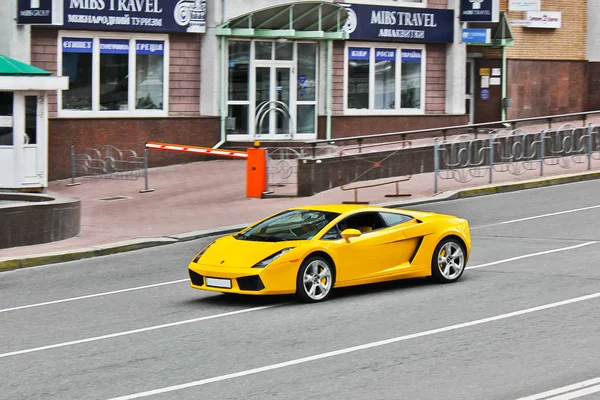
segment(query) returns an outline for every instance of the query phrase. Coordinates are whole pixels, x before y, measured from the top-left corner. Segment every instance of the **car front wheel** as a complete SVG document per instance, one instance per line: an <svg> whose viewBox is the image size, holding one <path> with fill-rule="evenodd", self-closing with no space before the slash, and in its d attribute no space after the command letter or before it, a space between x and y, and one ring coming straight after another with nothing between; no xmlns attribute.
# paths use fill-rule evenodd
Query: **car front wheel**
<svg viewBox="0 0 600 400"><path fill-rule="evenodd" d="M333 287L335 276L334 268L329 261L322 257L318 256L312 256L303 261L297 277L297 285L296 294L301 301L306 302L317 302L325 300L329 295Z"/></svg>
<svg viewBox="0 0 600 400"><path fill-rule="evenodd" d="M448 283L457 281L460 278L464 271L466 262L465 251L461 243L456 238L446 238L439 243L436 247L432 259L432 277L436 280L443 283Z"/></svg>

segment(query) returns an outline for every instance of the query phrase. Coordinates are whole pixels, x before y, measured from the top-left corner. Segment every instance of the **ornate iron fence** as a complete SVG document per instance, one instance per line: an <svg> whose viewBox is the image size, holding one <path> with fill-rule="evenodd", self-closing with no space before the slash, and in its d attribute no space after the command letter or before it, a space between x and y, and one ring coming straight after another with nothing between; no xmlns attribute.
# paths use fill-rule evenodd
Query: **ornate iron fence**
<svg viewBox="0 0 600 400"><path fill-rule="evenodd" d="M122 150L110 145L103 145L103 151L96 148L85 148L83 152L78 154L75 151L75 146L71 145L70 149L71 153L71 182L66 186L76 186L81 184L74 180L79 177L102 179L129 180L136 180L143 176L145 180L145 188L139 191L142 193L154 191L148 187L148 152L145 148L143 157L138 156L134 150Z"/></svg>
<svg viewBox="0 0 600 400"><path fill-rule="evenodd" d="M592 161L600 159L600 126L589 124L584 127L576 127L570 124L564 124L555 130L548 129L537 132L526 132L522 130L500 131L488 134L487 138L463 135L450 140L434 140L434 192L438 192L439 180L454 180L465 184L473 179L487 177L489 184L493 183L495 174L507 173L518 177L530 171L539 171L539 176L544 176L544 166L556 166L566 170L578 165L587 163L587 170L592 169Z"/></svg>

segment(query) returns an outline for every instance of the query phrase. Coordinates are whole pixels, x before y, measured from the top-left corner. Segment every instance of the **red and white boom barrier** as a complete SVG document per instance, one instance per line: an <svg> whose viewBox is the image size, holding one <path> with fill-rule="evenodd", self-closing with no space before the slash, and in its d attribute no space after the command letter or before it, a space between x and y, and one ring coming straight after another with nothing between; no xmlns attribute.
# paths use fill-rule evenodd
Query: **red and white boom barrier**
<svg viewBox="0 0 600 400"><path fill-rule="evenodd" d="M248 153L241 151L218 149L195 146L187 146L175 144L171 144L155 142L146 142L146 148L150 149L189 153L209 155L233 158L241 159L244 158L244 159L248 157Z"/></svg>
<svg viewBox="0 0 600 400"><path fill-rule="evenodd" d="M145 148L150 149L188 153L240 159L246 159L247 181L247 197L262 198L263 193L266 192L268 186L267 181L267 175L266 152L265 148L248 148L246 152L242 151L219 149L195 146L188 146L173 144L154 142L146 142Z"/></svg>

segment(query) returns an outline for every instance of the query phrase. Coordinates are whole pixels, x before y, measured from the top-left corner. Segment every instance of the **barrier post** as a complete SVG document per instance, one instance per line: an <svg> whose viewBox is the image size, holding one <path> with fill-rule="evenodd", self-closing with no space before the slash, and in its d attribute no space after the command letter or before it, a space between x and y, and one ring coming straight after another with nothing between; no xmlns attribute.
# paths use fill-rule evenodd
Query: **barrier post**
<svg viewBox="0 0 600 400"><path fill-rule="evenodd" d="M145 185L145 189L141 190L140 189L140 193L144 193L153 192L154 190L149 188L148 179L148 149L145 144L144 149L144 173Z"/></svg>
<svg viewBox="0 0 600 400"><path fill-rule="evenodd" d="M263 193L267 191L267 169L266 150L263 148L258 148L259 144L255 142L255 148L247 148L247 162L246 167L247 185L246 196L253 198L262 198Z"/></svg>
<svg viewBox="0 0 600 400"><path fill-rule="evenodd" d="M588 139L587 137L588 143L587 145L588 149L588 170L591 170L592 164L592 156L593 136L592 138L593 132L592 123L589 123L587 129Z"/></svg>
<svg viewBox="0 0 600 400"><path fill-rule="evenodd" d="M75 154L74 145L71 145L70 148L71 169L71 183L70 183L65 186L69 187L76 186L80 185L80 183L75 182L76 170L76 156Z"/></svg>

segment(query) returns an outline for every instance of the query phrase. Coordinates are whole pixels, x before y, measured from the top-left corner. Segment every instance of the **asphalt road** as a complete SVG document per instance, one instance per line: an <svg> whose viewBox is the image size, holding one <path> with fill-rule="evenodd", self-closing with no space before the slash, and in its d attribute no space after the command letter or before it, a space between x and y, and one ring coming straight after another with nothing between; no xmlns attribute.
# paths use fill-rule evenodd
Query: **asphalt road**
<svg viewBox="0 0 600 400"><path fill-rule="evenodd" d="M600 398L600 267L600 184L594 181L414 207L462 216L470 220L473 239L472 257L462 280L452 285L439 285L426 280L410 280L337 290L328 302L312 305L297 304L292 297L236 297L197 291L188 287L187 263L208 239L81 261L0 273L0 399L106 399L148 397L154 399L507 399L518 399L549 391L535 399Z"/></svg>

